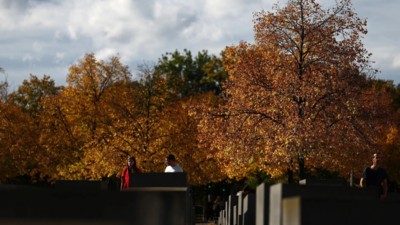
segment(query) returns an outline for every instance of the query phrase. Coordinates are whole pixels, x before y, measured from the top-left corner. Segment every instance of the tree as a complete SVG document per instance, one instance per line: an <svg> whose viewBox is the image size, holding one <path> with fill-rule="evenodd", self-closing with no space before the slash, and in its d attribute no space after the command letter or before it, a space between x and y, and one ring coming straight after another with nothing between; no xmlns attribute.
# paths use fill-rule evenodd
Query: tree
<svg viewBox="0 0 400 225"><path fill-rule="evenodd" d="M87 158L99 162L93 165L93 177L103 174L120 174L124 165L126 165L126 160L127 156L131 155L135 156L139 167L145 172L160 172L164 167L164 157L167 153L165 142L168 137L169 124L167 122L168 111L165 109L171 94L168 89L166 81L163 77L154 74L154 68L146 65L139 68L139 74L140 80L131 82L112 88L113 93L106 98L104 108L109 109L108 113L110 121L106 129L102 129L97 135L89 144Z"/></svg>
<svg viewBox="0 0 400 225"><path fill-rule="evenodd" d="M183 54L177 51L171 53L167 53L160 58L157 66L156 67L157 73L166 76L169 88L180 95L182 97L187 97L199 93L212 91L218 93L220 92L219 83L226 78L226 74L222 65L222 60L214 55L209 56L206 50L198 52L197 56L193 58L191 52L185 49Z"/></svg>
<svg viewBox="0 0 400 225"><path fill-rule="evenodd" d="M37 76L30 74L30 81L24 80L22 85L19 86L17 91L11 93L9 97L10 101L15 104L19 105L23 107L23 112L28 113L32 116L36 116L43 108L40 107L42 98L51 96L58 93L60 88L55 86L55 82L48 76L44 75L41 81Z"/></svg>
<svg viewBox="0 0 400 225"><path fill-rule="evenodd" d="M7 81L7 75L5 75L5 79L4 81L0 81L0 102L7 103L8 103L8 91L9 85ZM4 69L0 67L0 74L3 73L5 74L5 70Z"/></svg>
<svg viewBox="0 0 400 225"><path fill-rule="evenodd" d="M220 54L221 58L214 55L212 55L209 62L203 66L203 70L206 72L207 76L203 79L202 83L208 83L212 86L211 90L213 90L217 96L218 95L219 95L221 91L220 86L227 78L229 74L225 71L225 67L223 65L223 60L225 56L225 52L223 50Z"/></svg>
<svg viewBox="0 0 400 225"><path fill-rule="evenodd" d="M179 160L179 164L188 175L188 180L191 185L204 185L213 182L217 182L226 178L226 175L222 173L216 160L216 158L208 157L206 149L200 148L198 146L197 133L197 128L199 121L194 115L190 113L192 107L202 102L206 102L210 106L214 106L221 103L222 99L216 96L211 92L209 92L192 96L186 99L182 99L171 103L169 107L169 116L168 120L171 125L169 126L168 131L170 135L167 141L168 150Z"/></svg>
<svg viewBox="0 0 400 225"><path fill-rule="evenodd" d="M287 173L290 179L294 170L298 170L299 179L304 179L305 168L317 167L330 169L347 175L352 168L361 172L372 152L378 148L378 134L383 132L390 110L389 105L391 100L385 91L379 91L375 88L364 88L377 72L370 67L369 54L364 47L360 39L367 33L365 20L359 19L353 11L351 2L345 0L326 10L313 0L290 0L285 7L274 6L275 12L260 12L254 14L255 44L242 43L227 48L224 64L229 77L223 88L226 104L213 108L203 105L198 137L201 147L209 148L209 155L218 159L219 164L230 177L242 177L247 175L241 170L256 162L259 170L265 171L274 177Z"/></svg>
<svg viewBox="0 0 400 225"><path fill-rule="evenodd" d="M29 114L23 112L26 108L14 102L14 93L9 94L8 89L7 74L6 79L0 83L0 156L0 180L7 182L17 182L26 181L30 183L35 182L40 175L39 170L42 158L39 156L42 150L38 144L38 140L40 132L38 132L38 121ZM0 68L0 73L5 71Z"/></svg>
<svg viewBox="0 0 400 225"><path fill-rule="evenodd" d="M97 179L104 174L93 172L93 168L96 163L102 164L102 160L93 156L101 154L96 148L92 148L93 143L100 143L103 137L101 134L105 133L108 129L111 120L109 114L110 110L107 106L106 99L115 97L113 95L118 93L114 89L119 87L117 84L128 82L131 76L127 66L121 64L118 57L111 57L109 61L97 60L93 54L86 54L83 58L69 68L69 73L67 77L68 86L64 88L58 95L47 99L43 103L43 107L47 109L41 114L42 128L41 139L41 144L46 147L44 153L45 162L47 162L45 172L55 179L65 178L70 179Z"/></svg>
<svg viewBox="0 0 400 225"><path fill-rule="evenodd" d="M34 145L35 141L35 137L30 135L34 134L31 129L30 116L21 112L21 107L14 105L8 105L0 101L0 176L0 181L8 181L19 175L30 174L36 172L31 170L36 163L37 162Z"/></svg>
<svg viewBox="0 0 400 225"><path fill-rule="evenodd" d="M224 177L220 172L215 162L211 159L207 159L204 150L197 148L196 131L198 121L188 114L189 106L203 99L215 98L212 93L180 99L173 93L169 91L167 79L156 72L155 68L148 65L140 65L139 70L139 80L131 82L125 85L120 85L112 90L120 94L111 94L112 98L106 98L104 107L109 109L110 122L107 128L101 132L97 132L98 137L94 138L87 146L86 158L97 162L91 167L92 177L107 176L120 173L128 155L134 155L141 170L145 172L162 172L165 168L165 156L171 153L175 155L178 162L188 174L188 179L191 184L202 184L220 180Z"/></svg>

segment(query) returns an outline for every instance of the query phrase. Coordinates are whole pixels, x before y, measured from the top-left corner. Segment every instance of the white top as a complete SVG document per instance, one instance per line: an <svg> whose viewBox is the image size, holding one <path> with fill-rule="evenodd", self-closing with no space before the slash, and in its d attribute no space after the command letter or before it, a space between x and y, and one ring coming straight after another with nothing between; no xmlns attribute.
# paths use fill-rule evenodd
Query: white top
<svg viewBox="0 0 400 225"><path fill-rule="evenodd" d="M165 173L170 173L179 172L183 172L182 168L178 165L177 165L173 167L171 166L167 166L165 170Z"/></svg>

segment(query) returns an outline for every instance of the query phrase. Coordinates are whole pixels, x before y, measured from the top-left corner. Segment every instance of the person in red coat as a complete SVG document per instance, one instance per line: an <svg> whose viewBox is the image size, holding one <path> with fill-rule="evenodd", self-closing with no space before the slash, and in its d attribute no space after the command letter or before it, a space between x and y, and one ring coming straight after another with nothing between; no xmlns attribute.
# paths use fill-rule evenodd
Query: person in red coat
<svg viewBox="0 0 400 225"><path fill-rule="evenodd" d="M141 173L141 171L138 167L137 169L136 160L134 156L129 156L128 158L127 165L124 169L121 175L121 191L129 187L129 174L132 173Z"/></svg>

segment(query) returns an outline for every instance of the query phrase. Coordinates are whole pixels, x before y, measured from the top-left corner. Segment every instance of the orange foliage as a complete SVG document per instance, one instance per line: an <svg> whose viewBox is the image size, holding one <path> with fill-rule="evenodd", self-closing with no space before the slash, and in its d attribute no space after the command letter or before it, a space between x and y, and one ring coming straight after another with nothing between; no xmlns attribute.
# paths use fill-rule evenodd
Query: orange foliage
<svg viewBox="0 0 400 225"><path fill-rule="evenodd" d="M276 13L264 12L256 13L254 23L256 44L252 45L244 42L227 48L224 63L230 79L223 85L223 94L226 98L226 104L213 108L206 105L199 106L203 109L199 126L199 139L201 148L209 148L209 155L215 159L229 177L241 178L248 175L245 169L255 164L262 170L273 176L281 175L288 169L293 170L300 169L300 178L304 178L303 168L318 167L340 172L346 176L352 168L359 173L369 162L371 153L375 151L379 142L378 138L385 128L390 111L389 106L391 100L385 92L366 87L374 72L369 66L369 55L360 40L361 36L367 33L365 29L366 21L360 20L352 10L350 1L344 1L327 10L322 9L319 4L312 0L299 1L291 0L282 8L275 6Z"/></svg>
<svg viewBox="0 0 400 225"><path fill-rule="evenodd" d="M165 166L164 157L170 153L175 154L178 162L188 174L189 182L193 184L202 184L220 180L224 177L212 159L207 159L204 150L197 148L196 132L198 121L188 114L188 106L196 103L203 99L215 99L212 93L181 99L168 88L165 78L155 73L154 68L142 67L140 81L132 81L128 67L122 65L116 56L106 62L97 60L93 54L87 54L76 64L70 67L67 79L68 86L57 88L57 92L44 94L41 98L32 94L37 93L30 87L36 87L38 79L34 77L24 83L24 91L17 102L24 103L26 99L35 103L35 109L22 114L24 108L14 104L8 105L1 103L0 146L7 151L1 151L0 162L3 162L0 169L4 175L1 179L6 179L19 175L30 174L34 178L46 178L51 181L59 179L81 179L98 180L113 176L119 176L126 164L127 155L136 156L138 167L144 172L164 172ZM50 77L44 77L43 81L47 81ZM32 104L21 104L26 107Z"/></svg>

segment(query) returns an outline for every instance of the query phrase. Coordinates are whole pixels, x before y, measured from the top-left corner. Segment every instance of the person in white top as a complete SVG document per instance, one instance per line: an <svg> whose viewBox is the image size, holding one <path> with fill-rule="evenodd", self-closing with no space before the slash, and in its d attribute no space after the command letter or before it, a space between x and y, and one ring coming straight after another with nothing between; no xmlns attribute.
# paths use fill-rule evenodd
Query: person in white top
<svg viewBox="0 0 400 225"><path fill-rule="evenodd" d="M182 168L178 165L175 162L175 156L171 154L170 154L166 156L165 161L167 165L166 170L165 168L165 173L166 173L183 172Z"/></svg>

